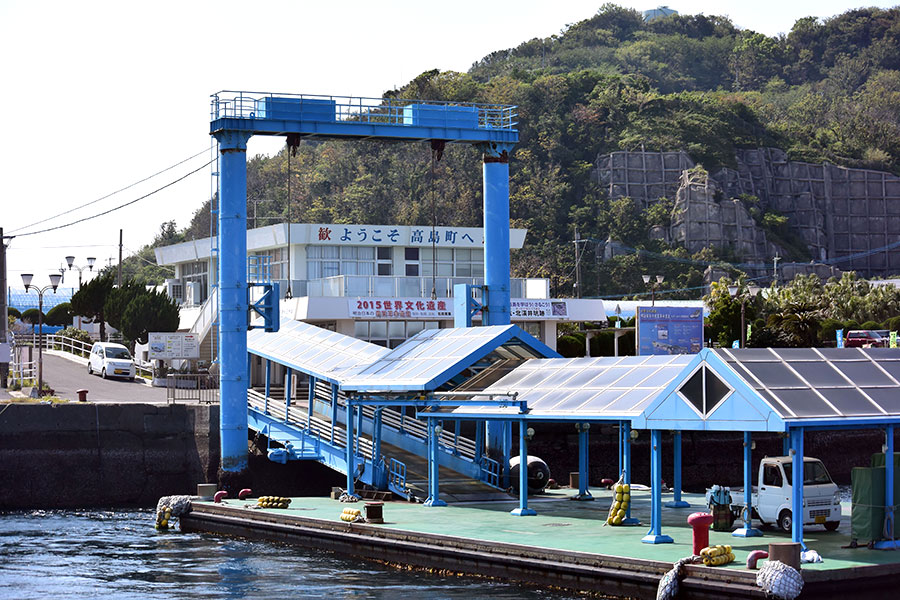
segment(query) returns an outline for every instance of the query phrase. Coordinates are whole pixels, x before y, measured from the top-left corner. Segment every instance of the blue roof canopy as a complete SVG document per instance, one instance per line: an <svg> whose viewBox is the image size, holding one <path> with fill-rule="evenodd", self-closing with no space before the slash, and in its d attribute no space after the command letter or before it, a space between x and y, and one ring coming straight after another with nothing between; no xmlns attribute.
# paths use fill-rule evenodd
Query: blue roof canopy
<svg viewBox="0 0 900 600"><path fill-rule="evenodd" d="M279 332L266 332L262 329L253 329L249 331L247 340L249 352L320 379L339 385L348 372L365 365L389 353L389 349L299 321L288 320L282 323Z"/></svg>
<svg viewBox="0 0 900 600"><path fill-rule="evenodd" d="M515 325L495 326L425 330L417 334L393 350L347 378L342 384L343 390L371 393L411 392L436 390L467 369L491 355L498 359L528 359L560 355Z"/></svg>

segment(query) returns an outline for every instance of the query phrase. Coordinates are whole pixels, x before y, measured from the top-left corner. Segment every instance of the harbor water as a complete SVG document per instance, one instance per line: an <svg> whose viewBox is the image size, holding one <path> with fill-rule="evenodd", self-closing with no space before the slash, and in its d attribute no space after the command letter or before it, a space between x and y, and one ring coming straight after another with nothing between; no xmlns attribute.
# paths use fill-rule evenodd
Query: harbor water
<svg viewBox="0 0 900 600"><path fill-rule="evenodd" d="M32 511L0 514L0 599L30 598L130 600L230 598L270 600L274 598L394 598L410 595L420 598L455 599L562 599L579 597L559 590L544 590L484 579L441 575L418 571L399 570L385 565L292 546L202 534L155 531L153 510L115 511L92 510L88 511Z"/></svg>

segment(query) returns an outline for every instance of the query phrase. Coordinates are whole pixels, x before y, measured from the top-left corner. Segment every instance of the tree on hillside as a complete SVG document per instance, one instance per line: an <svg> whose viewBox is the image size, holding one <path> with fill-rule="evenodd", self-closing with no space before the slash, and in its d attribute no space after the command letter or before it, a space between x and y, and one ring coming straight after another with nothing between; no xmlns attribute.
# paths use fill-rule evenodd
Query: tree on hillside
<svg viewBox="0 0 900 600"><path fill-rule="evenodd" d="M73 295L71 302L73 313L100 323L100 336L101 340L106 340L105 314L104 309L106 301L113 288L115 276L114 271L110 270L84 284L80 290Z"/></svg>
<svg viewBox="0 0 900 600"><path fill-rule="evenodd" d="M127 306L122 315L122 333L128 340L146 344L149 332L172 332L178 330L179 320L179 312L177 304L164 293L152 291L138 296Z"/></svg>

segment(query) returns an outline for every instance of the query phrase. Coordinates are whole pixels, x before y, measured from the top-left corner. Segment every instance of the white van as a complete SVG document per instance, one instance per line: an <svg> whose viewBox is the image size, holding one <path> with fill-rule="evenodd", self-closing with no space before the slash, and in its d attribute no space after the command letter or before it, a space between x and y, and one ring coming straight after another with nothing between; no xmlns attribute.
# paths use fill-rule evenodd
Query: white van
<svg viewBox="0 0 900 600"><path fill-rule="evenodd" d="M790 532L792 525L792 457L767 457L762 460L759 469L758 490L753 498L755 511L763 523L776 525L785 532ZM804 473L803 491L804 503L802 519L803 525L822 524L829 532L839 528L841 517L840 492L837 485L833 482L824 465L818 458L804 457L803 469Z"/></svg>
<svg viewBox="0 0 900 600"><path fill-rule="evenodd" d="M135 375L135 364L129 351L125 346L116 343L96 342L92 347L87 368L89 374L97 373L104 379L111 376L127 378L133 382Z"/></svg>

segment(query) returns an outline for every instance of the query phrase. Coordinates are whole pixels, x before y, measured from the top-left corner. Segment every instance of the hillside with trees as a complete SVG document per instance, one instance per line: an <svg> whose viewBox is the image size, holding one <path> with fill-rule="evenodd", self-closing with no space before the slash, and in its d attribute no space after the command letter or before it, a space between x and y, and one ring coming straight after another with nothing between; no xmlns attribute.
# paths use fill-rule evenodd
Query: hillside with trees
<svg viewBox="0 0 900 600"><path fill-rule="evenodd" d="M576 227L581 237L605 241L611 233L638 252L602 261L590 254L581 265L586 295L615 296L643 291L641 272L665 274L669 298L698 298L704 269L713 262L737 277L726 257L707 249L694 255L649 236L650 228L668 221L665 201L644 209L628 199L611 199L591 176L598 155L618 150L683 150L707 169L734 165L736 148L770 146L784 149L792 159L884 170L900 175L900 9L861 8L824 20L811 17L797 21L787 36L771 37L742 28L721 16L675 15L645 23L639 12L605 3L592 17L565 27L558 35L530 40L479 59L467 73L432 69L386 97L512 104L518 106L520 141L511 159L510 206L512 226L529 228L525 248L512 254L513 277L550 277L553 295L571 295L574 278L573 239ZM479 226L482 220L480 155L468 147L449 146L432 174L431 151L427 145L304 140L289 163L285 150L270 158L258 156L248 161L248 222L252 228L286 220L289 211L293 222L429 224ZM184 231L164 223L155 245L210 235L208 202ZM152 247L146 247L128 266L140 281L161 281L164 273L151 267ZM290 212L287 195L288 176L291 180Z"/></svg>

